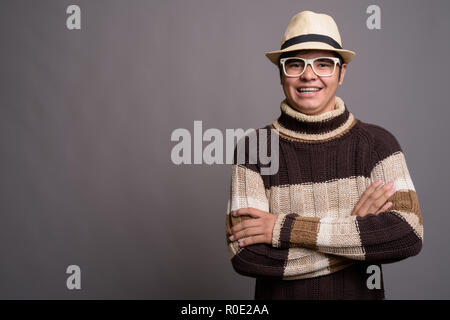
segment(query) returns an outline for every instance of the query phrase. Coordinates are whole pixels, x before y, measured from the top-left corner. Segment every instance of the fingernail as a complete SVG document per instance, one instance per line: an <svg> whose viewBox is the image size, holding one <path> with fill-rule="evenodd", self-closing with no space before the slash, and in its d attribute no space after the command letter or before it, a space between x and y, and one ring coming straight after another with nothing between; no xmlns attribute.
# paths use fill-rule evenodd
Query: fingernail
<svg viewBox="0 0 450 320"><path fill-rule="evenodd" d="M391 181L386 185L390 187L393 185L393 182Z"/></svg>
<svg viewBox="0 0 450 320"><path fill-rule="evenodd" d="M232 234L229 238L230 240L234 240L234 236Z"/></svg>

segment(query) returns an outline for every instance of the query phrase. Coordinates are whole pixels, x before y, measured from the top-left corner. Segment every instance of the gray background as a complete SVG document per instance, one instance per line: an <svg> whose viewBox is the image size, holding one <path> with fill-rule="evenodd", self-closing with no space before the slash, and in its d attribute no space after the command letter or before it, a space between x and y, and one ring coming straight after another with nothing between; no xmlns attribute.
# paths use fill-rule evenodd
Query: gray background
<svg viewBox="0 0 450 320"><path fill-rule="evenodd" d="M450 114L448 99L450 46L448 41L450 6L449 1L291 1L285 0L181 1L0 1L1 62L0 129L0 299L54 299L253 299L254 279L241 276L232 269L225 241L225 217L231 171L229 165L173 165L169 154L175 143L170 141L172 130L184 127L193 133L193 120L203 120L203 129L256 128L272 122L279 114L279 104L283 97L277 70L263 54L267 51L277 49L290 18L299 11L310 10L331 14L339 25L344 47L357 52L338 94L358 119L383 126L395 135L403 147L420 202L424 221L424 246L420 255L383 267L387 299L450 298L449 261L450 219L448 207L449 153L447 141L450 137L448 121ZM70 3L81 6L82 31L70 31L65 28L66 8ZM69 291L66 287L66 266L78 264L82 271L82 290ZM371 3L381 6L381 30L367 30L366 9Z"/></svg>

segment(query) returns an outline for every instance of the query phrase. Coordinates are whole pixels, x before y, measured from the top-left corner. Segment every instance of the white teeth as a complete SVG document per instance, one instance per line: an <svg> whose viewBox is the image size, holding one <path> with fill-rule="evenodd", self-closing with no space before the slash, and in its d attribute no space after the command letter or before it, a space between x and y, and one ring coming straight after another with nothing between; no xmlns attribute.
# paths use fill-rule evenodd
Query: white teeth
<svg viewBox="0 0 450 320"><path fill-rule="evenodd" d="M318 91L321 89L317 88L301 88L297 90L301 91L299 92L310 91Z"/></svg>

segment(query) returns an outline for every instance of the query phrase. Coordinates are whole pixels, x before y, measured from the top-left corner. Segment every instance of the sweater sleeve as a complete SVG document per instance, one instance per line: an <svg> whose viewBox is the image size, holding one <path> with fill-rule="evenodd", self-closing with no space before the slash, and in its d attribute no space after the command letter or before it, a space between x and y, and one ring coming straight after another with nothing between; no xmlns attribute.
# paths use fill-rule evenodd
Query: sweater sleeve
<svg viewBox="0 0 450 320"><path fill-rule="evenodd" d="M284 248L300 246L326 253L344 257L355 260L363 260L376 263L392 263L418 254L422 248L423 236L423 223L417 194L408 169L403 151L395 137L385 129L379 126L371 125L373 149L369 166L370 178L368 178L368 185L381 178L384 182L394 181L395 192L388 200L394 204L386 211L378 214L370 213L363 217L357 216L351 216L339 218L329 217L302 217L296 214L280 214L277 218L274 229L272 243L274 247Z"/></svg>
<svg viewBox="0 0 450 320"><path fill-rule="evenodd" d="M265 277L277 279L290 280L308 278L334 272L353 264L353 261L343 257L333 256L306 248L299 247L291 248L276 248L268 244L256 244L240 247L237 240L233 241L229 240L231 226L252 218L248 216L232 217L231 212L238 209L252 207L269 212L269 202L267 197L263 179L260 173L260 167L256 164L244 163L236 164L236 148L235 151L235 161L232 167L230 190L226 215L226 240L232 266L235 271L242 275L252 277Z"/></svg>

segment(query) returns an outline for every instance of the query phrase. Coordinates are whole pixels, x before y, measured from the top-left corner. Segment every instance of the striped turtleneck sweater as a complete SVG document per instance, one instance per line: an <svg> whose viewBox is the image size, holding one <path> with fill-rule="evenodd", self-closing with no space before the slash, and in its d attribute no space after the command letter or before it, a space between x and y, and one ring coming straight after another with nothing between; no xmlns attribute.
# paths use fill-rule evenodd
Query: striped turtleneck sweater
<svg viewBox="0 0 450 320"><path fill-rule="evenodd" d="M396 138L387 130L377 125L362 122L354 117L342 99L336 96L334 110L318 115L308 115L293 109L285 100L280 103L281 115L272 123L264 127L271 134L279 134L279 171L272 175L261 175L261 162L248 161L248 145L246 145L246 160L243 164L236 161L236 148L232 167L230 193L226 217L226 239L233 268L239 274L256 278L255 299L385 299L381 264L396 262L418 254L422 247L423 235L423 223L417 194L408 169L403 151ZM271 244L262 243L240 247L238 241L230 241L228 230L234 225L252 217L247 216L233 217L230 212L238 209L252 207L277 215ZM378 179L394 182L395 192L388 200L393 204L385 211L377 214L370 213L362 217L350 214L365 190ZM376 265L381 275L381 287L368 289L367 280L373 269L367 270L370 265Z"/></svg>

